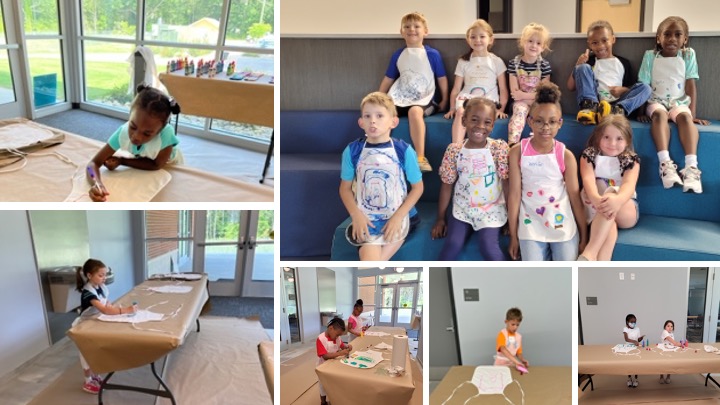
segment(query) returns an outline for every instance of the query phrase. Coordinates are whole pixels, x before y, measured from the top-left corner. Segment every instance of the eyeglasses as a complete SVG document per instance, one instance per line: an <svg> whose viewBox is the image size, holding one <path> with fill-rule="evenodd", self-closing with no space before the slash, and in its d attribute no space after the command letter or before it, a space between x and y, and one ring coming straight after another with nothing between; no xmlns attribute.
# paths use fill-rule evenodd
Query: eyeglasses
<svg viewBox="0 0 720 405"><path fill-rule="evenodd" d="M536 127L543 128L547 126L552 129L556 128L557 127L562 123L562 119L555 121L557 120L552 120L547 122L537 119L532 119L531 117L531 124Z"/></svg>

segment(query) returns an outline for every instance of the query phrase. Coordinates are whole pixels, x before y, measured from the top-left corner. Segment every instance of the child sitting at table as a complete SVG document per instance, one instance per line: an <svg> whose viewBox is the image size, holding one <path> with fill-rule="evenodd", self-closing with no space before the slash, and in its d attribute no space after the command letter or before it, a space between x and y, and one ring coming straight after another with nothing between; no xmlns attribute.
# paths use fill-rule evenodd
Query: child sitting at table
<svg viewBox="0 0 720 405"><path fill-rule="evenodd" d="M637 321L635 315L629 313L626 317L626 326L623 330L623 334L625 342L633 344L639 347L645 336L640 334L640 330L636 326ZM639 385L638 376L639 375L635 375L633 380L632 375L628 375L627 386L634 388Z"/></svg>
<svg viewBox="0 0 720 405"><path fill-rule="evenodd" d="M667 320L664 325L663 330L661 334L661 343L678 347L682 347L682 344L678 342L674 339L674 322L671 320ZM670 373L664 378L662 373L660 376L660 384L670 384Z"/></svg>
<svg viewBox="0 0 720 405"><path fill-rule="evenodd" d="M522 321L522 311L518 308L514 307L507 310L505 323L506 327L499 332L496 341L496 352L494 366L507 366L514 365L521 373L526 372L529 367L529 362L523 357L522 350L522 337L517 331Z"/></svg>
<svg viewBox="0 0 720 405"><path fill-rule="evenodd" d="M346 331L345 323L341 318L335 317L328 324L326 331L320 334L316 341L316 347L318 359L316 367L324 363L326 360L344 356L348 356L352 349L352 345L345 345L340 338ZM326 393L322 383L318 382L321 400L321 405L328 405L326 398Z"/></svg>
<svg viewBox="0 0 720 405"><path fill-rule="evenodd" d="M98 152L87 166L88 179L93 185L89 192L91 199L97 202L106 201L106 196L110 194L103 184L99 169L104 165L109 170L113 170L122 165L143 170L159 170L169 163L182 163L182 155L177 147L179 141L175 135L173 127L169 124L170 114L177 114L181 111L179 105L159 90L141 84L137 89L137 94L130 109L129 121L120 127L110 137L106 145ZM135 156L133 158L119 157L113 156L120 149Z"/></svg>
<svg viewBox="0 0 720 405"><path fill-rule="evenodd" d="M131 314L137 312L134 306L125 308L111 304L108 299L109 293L105 283L107 272L107 268L103 262L95 259L88 259L82 267L78 267L76 271L76 290L81 293L81 313L80 317L76 318L72 325L75 326L85 317L99 313L113 315L122 314ZM82 390L92 394L98 394L102 380L98 375L93 373L84 357L80 353L80 359L84 374L85 380Z"/></svg>

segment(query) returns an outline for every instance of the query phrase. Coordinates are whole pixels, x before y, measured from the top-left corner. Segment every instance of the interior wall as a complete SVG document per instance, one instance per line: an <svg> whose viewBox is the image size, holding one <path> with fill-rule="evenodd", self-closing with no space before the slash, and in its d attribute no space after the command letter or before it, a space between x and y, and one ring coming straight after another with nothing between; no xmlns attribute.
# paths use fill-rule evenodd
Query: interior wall
<svg viewBox="0 0 720 405"><path fill-rule="evenodd" d="M641 0L628 0L628 4L611 5L608 0L582 0L581 7L581 19L580 32L586 32L588 26L593 22L599 19L606 20L610 22L613 28L614 32L640 32Z"/></svg>
<svg viewBox="0 0 720 405"><path fill-rule="evenodd" d="M49 339L44 312L42 296L30 228L26 211L0 211L0 262L2 266L3 281L0 285L0 317L4 323L0 331L0 377L13 370L36 355L49 346Z"/></svg>
<svg viewBox="0 0 720 405"><path fill-rule="evenodd" d="M106 265L112 268L115 275L114 282L109 287L111 294L111 300L115 300L129 291L138 283L135 278L135 273L133 239L131 215L131 211L118 211L88 210L87 215L88 236L90 243L89 249L90 257L103 261Z"/></svg>
<svg viewBox="0 0 720 405"><path fill-rule="evenodd" d="M523 354L533 366L570 366L572 362L573 345L572 336L572 306L575 300L572 294L572 268L452 268L452 282L457 321L456 329L459 337L460 363L470 365L491 365L494 361L496 339L499 331L505 327L504 321L507 310L512 307L519 307L524 315L519 331L523 337ZM464 289L478 289L479 301L464 301Z"/></svg>
<svg viewBox="0 0 720 405"><path fill-rule="evenodd" d="M684 338L686 329L686 318L688 307L688 288L689 268L674 268L656 267L650 268L629 267L625 268L578 268L578 279L579 309L582 323L583 339L585 344L615 344L624 342L622 332L625 325L625 318L630 312L636 316L641 333L646 335L651 344L659 342L665 320L673 320L675 324L675 337L679 339ZM587 305L587 297L597 297L597 305ZM623 273L624 280L620 280L620 273Z"/></svg>
<svg viewBox="0 0 720 405"><path fill-rule="evenodd" d="M37 211L29 211L30 223L33 234L34 244L39 269L65 266L81 266L87 259L89 255L89 243L86 211L77 210L49 211L35 210Z"/></svg>
<svg viewBox="0 0 720 405"><path fill-rule="evenodd" d="M343 318L346 322L353 310L357 288L356 287L356 282L352 268L332 268L335 272L336 296L336 311L343 314Z"/></svg>
<svg viewBox="0 0 720 405"><path fill-rule="evenodd" d="M717 32L720 27L718 25L718 17L720 14L720 3L716 0L693 0L687 4L686 8L682 6L675 0L653 0L653 22L650 27L646 27L646 31L655 33L660 22L667 17L677 15L682 16L688 23L691 32ZM693 41L691 37L691 47Z"/></svg>
<svg viewBox="0 0 720 405"><path fill-rule="evenodd" d="M336 287L336 275L334 271L330 269L321 267L316 269L317 276L318 298L320 312L337 312Z"/></svg>
<svg viewBox="0 0 720 405"><path fill-rule="evenodd" d="M576 0L545 0L541 3L530 3L526 0L513 0L512 19L513 33L520 33L525 25L531 22L541 23L549 30L551 34L566 33L572 33L576 32L576 11L577 9Z"/></svg>
<svg viewBox="0 0 720 405"><path fill-rule="evenodd" d="M300 307L298 313L301 320L303 342L313 342L321 332L321 324L319 304L317 277L317 272L315 267L297 267L297 279L296 277Z"/></svg>
<svg viewBox="0 0 720 405"><path fill-rule="evenodd" d="M399 39L400 22L403 15L416 11L421 13L427 18L430 35L456 34L464 32L477 17L477 2L473 0L449 0L441 2L426 0L422 2L407 0L384 1L380 0L368 0L361 2L343 2L341 6L322 0L284 1L280 10L281 31L282 35L293 34L341 34L345 35L364 34L393 34ZM357 53L355 59L359 60Z"/></svg>

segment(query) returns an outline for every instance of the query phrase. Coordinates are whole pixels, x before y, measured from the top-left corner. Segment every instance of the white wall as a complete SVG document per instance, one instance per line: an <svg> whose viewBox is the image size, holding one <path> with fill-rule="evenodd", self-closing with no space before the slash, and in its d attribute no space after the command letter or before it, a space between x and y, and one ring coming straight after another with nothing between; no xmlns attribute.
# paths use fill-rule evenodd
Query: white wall
<svg viewBox="0 0 720 405"><path fill-rule="evenodd" d="M410 12L420 12L427 18L430 36L448 34L463 34L477 17L477 3L473 0L420 1L402 0L368 0L360 2L316 0L284 1L280 10L281 31L282 35L293 34L372 34L395 35L400 39L399 33L401 17Z"/></svg>
<svg viewBox="0 0 720 405"><path fill-rule="evenodd" d="M575 299L572 295L572 279L571 268L452 268L452 281L457 323L456 328L459 337L461 364L468 365L484 365L493 364L494 349L497 335L505 326L504 321L507 310L512 307L519 307L524 315L519 331L523 337L523 355L534 366L570 366L572 361L573 344L572 337L572 307L575 303ZM479 292L479 301L464 302L463 290L468 288L477 288Z"/></svg>
<svg viewBox="0 0 720 405"><path fill-rule="evenodd" d="M343 314L343 318L346 322L352 312L357 295L355 278L352 268L332 268L336 274L336 311Z"/></svg>
<svg viewBox="0 0 720 405"><path fill-rule="evenodd" d="M0 285L0 317L4 326L0 329L0 377L13 370L49 346L49 340L44 312L42 295L27 215L24 211L0 211L0 269L3 279Z"/></svg>
<svg viewBox="0 0 720 405"><path fill-rule="evenodd" d="M111 300L115 300L129 291L137 284L135 277L133 242L132 240L131 211L109 211L93 210L87 212L88 235L90 243L90 257L98 259L113 269L115 276L114 282L109 287L111 294Z"/></svg>
<svg viewBox="0 0 720 405"><path fill-rule="evenodd" d="M298 312L302 323L302 338L305 343L314 341L321 332L321 325L317 280L317 273L315 267L299 267L297 270L297 284L300 308Z"/></svg>
<svg viewBox="0 0 720 405"><path fill-rule="evenodd" d="M680 6L677 0L652 0L653 8L652 12L653 24L649 27L645 27L646 31L655 32L660 22L669 16L680 16L687 21L691 32L708 31L717 31L720 27L718 23L718 16L720 16L720 3L716 0L691 0L686 3L686 6Z"/></svg>
<svg viewBox="0 0 720 405"><path fill-rule="evenodd" d="M577 7L576 0L544 0L541 2L530 2L527 0L513 0L512 23L513 33L520 33L525 25L531 22L543 24L552 34L565 33L575 33Z"/></svg>
<svg viewBox="0 0 720 405"><path fill-rule="evenodd" d="M637 317L637 325L652 343L658 343L665 320L673 320L675 324L675 338L680 339L685 337L687 314L689 268L644 268L633 267L629 268L578 268L578 279L579 308L582 324L582 331L585 344L611 344L623 342L622 330L625 326L625 316L631 313ZM588 306L586 297L597 297L597 305ZM619 273L624 273L624 280L619 280ZM635 280L631 280L631 274L635 274Z"/></svg>

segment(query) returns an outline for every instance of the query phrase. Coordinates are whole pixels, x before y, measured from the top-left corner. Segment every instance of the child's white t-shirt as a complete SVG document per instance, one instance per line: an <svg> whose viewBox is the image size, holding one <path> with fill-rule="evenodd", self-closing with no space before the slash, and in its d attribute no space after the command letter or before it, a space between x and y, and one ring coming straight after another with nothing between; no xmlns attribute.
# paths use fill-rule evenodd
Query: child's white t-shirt
<svg viewBox="0 0 720 405"><path fill-rule="evenodd" d="M623 332L627 334L628 339L633 340L638 340L641 335L638 327L636 327L632 329L628 327L623 328Z"/></svg>
<svg viewBox="0 0 720 405"><path fill-rule="evenodd" d="M673 339L674 341L674 334L665 330L663 330L661 336L661 342L664 342L667 337L669 337Z"/></svg>

